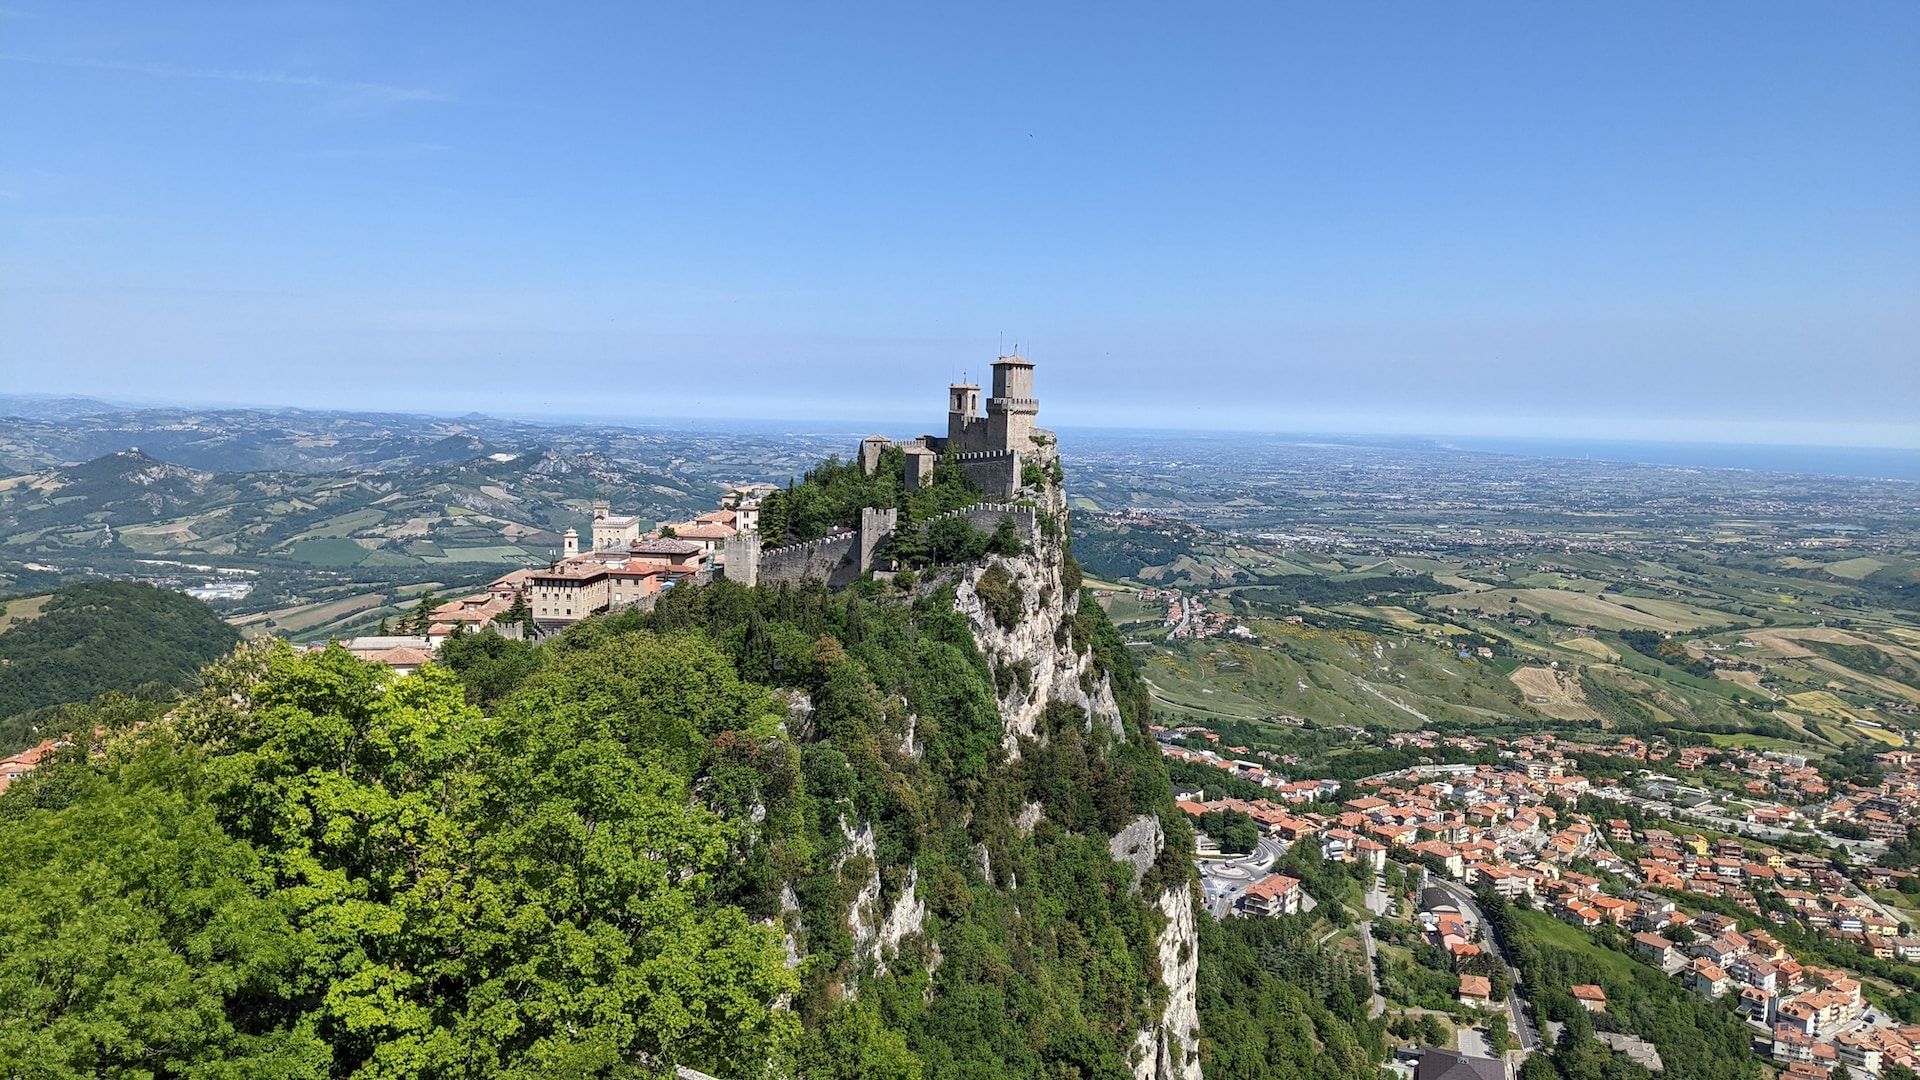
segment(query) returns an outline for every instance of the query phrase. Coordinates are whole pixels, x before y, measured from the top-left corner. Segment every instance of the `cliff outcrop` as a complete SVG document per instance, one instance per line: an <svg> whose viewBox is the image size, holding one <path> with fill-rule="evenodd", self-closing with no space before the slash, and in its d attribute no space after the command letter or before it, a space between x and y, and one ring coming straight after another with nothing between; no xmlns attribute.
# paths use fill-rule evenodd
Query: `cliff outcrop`
<svg viewBox="0 0 1920 1080"><path fill-rule="evenodd" d="M1041 719L1050 706L1064 704L1083 712L1087 731L1100 728L1123 740L1129 736L1109 673L1101 671L1091 648L1074 633L1081 600L1076 574L1068 571L1065 493L1057 483L1044 487L1024 554L992 557L966 572L955 593L955 609L967 619L978 646L994 671L1003 746L1010 760L1019 758L1023 741L1045 738ZM1197 983L1199 959L1194 891L1189 881L1164 886L1152 901L1163 922L1154 943L1165 1003L1155 1021L1137 1030L1130 1056L1135 1080L1201 1080ZM1108 839L1110 856L1131 869L1136 890L1165 847L1165 833L1157 816L1145 813ZM1021 828L1028 831L1046 810L1037 802L1022 809Z"/></svg>

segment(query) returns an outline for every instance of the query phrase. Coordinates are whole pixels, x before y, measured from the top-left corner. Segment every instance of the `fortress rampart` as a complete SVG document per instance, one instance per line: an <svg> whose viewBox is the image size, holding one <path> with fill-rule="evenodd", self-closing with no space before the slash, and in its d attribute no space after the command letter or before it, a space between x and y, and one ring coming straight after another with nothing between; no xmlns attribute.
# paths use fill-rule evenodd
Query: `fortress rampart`
<svg viewBox="0 0 1920 1080"><path fill-rule="evenodd" d="M898 510L863 508L860 529L832 537L764 549L757 534L740 534L726 541L724 572L728 579L747 586L789 584L818 579L831 588L842 588L855 582L878 565L876 554L897 528ZM1037 513L1033 506L999 502L975 504L939 515L922 524L953 517L964 518L977 531L991 533L1003 519L1011 519L1027 543L1033 543L1037 535Z"/></svg>

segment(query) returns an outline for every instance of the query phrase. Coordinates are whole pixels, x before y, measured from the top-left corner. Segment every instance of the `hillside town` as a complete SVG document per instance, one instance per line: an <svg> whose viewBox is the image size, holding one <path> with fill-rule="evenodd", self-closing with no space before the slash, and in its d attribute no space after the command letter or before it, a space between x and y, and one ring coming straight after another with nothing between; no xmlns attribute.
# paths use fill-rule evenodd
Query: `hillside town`
<svg viewBox="0 0 1920 1080"><path fill-rule="evenodd" d="M1675 747L1628 737L1593 744L1542 734L1507 740L1417 732L1388 735L1389 745L1482 761L1424 764L1352 782L1288 778L1275 755L1228 745L1203 727L1154 727L1164 758L1211 769L1272 793L1262 798L1212 797L1201 790L1179 792L1179 807L1197 821L1224 811L1247 816L1258 828L1268 864L1295 844L1312 843L1322 858L1382 871L1390 865L1548 913L1584 931L1607 936L1698 994L1728 1004L1751 1028L1754 1049L1792 1076L1827 1077L1836 1066L1874 1077L1893 1065L1920 1069L1920 1028L1873 1004L1870 975L1825 961L1817 942L1840 942L1879 962L1920 963L1914 918L1873 894L1920 892L1912 872L1878 866L1876 854L1906 839L1907 823L1920 821L1920 755L1897 749L1877 754L1877 779L1832 785L1797 755L1735 748ZM1486 977L1462 969L1489 946L1449 892L1421 891L1421 922L1431 940L1454 964L1461 1004L1500 1008ZM1277 873L1217 876L1218 847L1202 839L1200 863L1214 913L1255 917L1298 912L1299 880ZM1598 986L1576 986L1572 993L1589 1010L1605 1010L1605 994ZM1611 769L1606 780L1587 776L1582 761Z"/></svg>
<svg viewBox="0 0 1920 1080"><path fill-rule="evenodd" d="M1174 589L1149 588L1141 591L1139 597L1144 603L1163 603L1165 607L1163 622L1169 640L1201 640L1227 634L1247 640L1254 640L1256 635L1233 616L1206 607L1205 595L1190 596Z"/></svg>
<svg viewBox="0 0 1920 1080"><path fill-rule="evenodd" d="M624 608L649 605L659 594L680 584L709 581L724 565L727 540L758 529L759 500L773 485L760 484L733 488L723 496L720 507L684 521L642 530L639 516L614 513L606 500L593 501L584 550L578 528L564 529L560 557L544 568L517 568L492 580L482 590L440 602L425 614L424 625L413 619L403 632L362 635L339 642L352 654L408 674L433 657L449 636L489 629L513 638L548 636L590 616Z"/></svg>

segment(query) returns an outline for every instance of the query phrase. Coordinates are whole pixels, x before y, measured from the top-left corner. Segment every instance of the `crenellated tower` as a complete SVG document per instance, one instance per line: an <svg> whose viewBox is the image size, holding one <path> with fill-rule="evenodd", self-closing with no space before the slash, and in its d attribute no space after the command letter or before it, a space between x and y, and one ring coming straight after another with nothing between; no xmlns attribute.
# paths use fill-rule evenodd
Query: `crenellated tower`
<svg viewBox="0 0 1920 1080"><path fill-rule="evenodd" d="M1033 364L1022 356L1014 354L1000 357L993 363L992 395L987 404L988 418L988 440L992 449L1024 451L1033 449L1030 437L1034 432L1038 406L1033 390Z"/></svg>

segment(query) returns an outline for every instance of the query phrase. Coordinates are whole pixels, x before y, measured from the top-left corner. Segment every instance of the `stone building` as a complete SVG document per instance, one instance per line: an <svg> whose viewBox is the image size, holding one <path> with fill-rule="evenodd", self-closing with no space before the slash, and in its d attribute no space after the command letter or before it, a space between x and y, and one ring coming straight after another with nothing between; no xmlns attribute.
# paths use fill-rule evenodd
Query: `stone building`
<svg viewBox="0 0 1920 1080"><path fill-rule="evenodd" d="M923 436L918 442L935 453L976 454L1001 453L1031 453L1052 443L1052 434L1035 426L1039 403L1034 395L1034 363L1015 354L1000 357L993 363L992 393L985 403L985 414L981 414L980 385L964 382L950 385L948 425L946 437Z"/></svg>
<svg viewBox="0 0 1920 1080"><path fill-rule="evenodd" d="M608 609L611 593L607 566L598 562L574 563L564 561L547 570L536 572L530 576L526 595L535 621L543 623L570 623Z"/></svg>
<svg viewBox="0 0 1920 1080"><path fill-rule="evenodd" d="M603 498L592 502L592 551L605 551L625 547L641 538L641 519L634 515L618 515L611 513L609 502Z"/></svg>
<svg viewBox="0 0 1920 1080"><path fill-rule="evenodd" d="M856 455L864 471L872 473L885 449L899 444L906 452L905 480L908 491L932 482L935 464L947 455L979 486L985 499L1010 500L1021 485L1024 464L1050 465L1057 452L1054 434L1036 426L1038 403L1034 393L1034 363L1014 353L995 360L990 391L982 413L981 386L970 382L957 382L949 386L947 431L944 436L924 435L902 444L878 434L863 439Z"/></svg>

